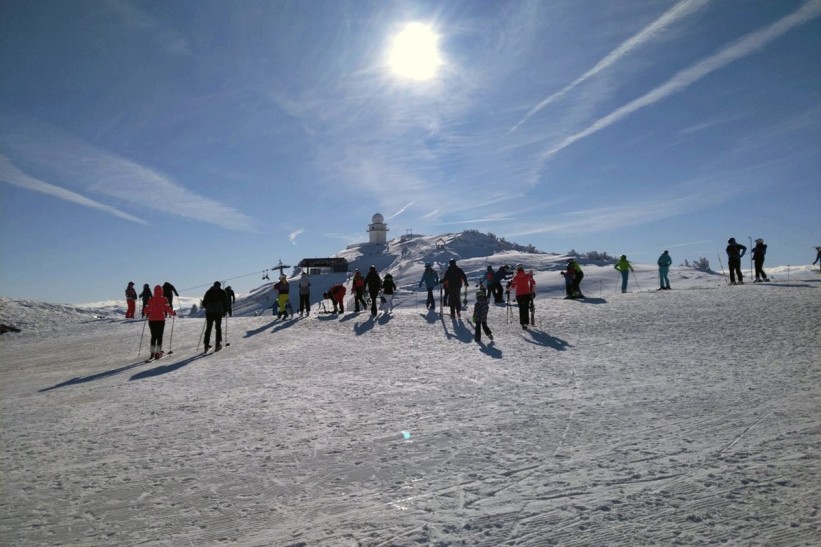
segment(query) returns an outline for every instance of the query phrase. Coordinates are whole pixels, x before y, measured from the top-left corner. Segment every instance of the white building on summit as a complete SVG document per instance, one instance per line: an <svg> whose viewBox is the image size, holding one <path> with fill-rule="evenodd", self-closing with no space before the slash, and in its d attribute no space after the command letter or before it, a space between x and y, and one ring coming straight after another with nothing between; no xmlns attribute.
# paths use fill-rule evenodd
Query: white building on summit
<svg viewBox="0 0 821 547"><path fill-rule="evenodd" d="M388 227L384 222L384 218L381 214L377 213L372 216L372 223L368 226L369 239L371 244L385 244L387 240L387 235Z"/></svg>

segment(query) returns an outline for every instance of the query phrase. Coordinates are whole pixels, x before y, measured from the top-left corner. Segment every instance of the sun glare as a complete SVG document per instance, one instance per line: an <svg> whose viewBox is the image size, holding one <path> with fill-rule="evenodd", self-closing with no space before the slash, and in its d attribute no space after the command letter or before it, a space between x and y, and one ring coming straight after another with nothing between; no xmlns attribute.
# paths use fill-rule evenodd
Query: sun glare
<svg viewBox="0 0 821 547"><path fill-rule="evenodd" d="M395 36L388 57L388 63L392 71L399 77L422 81L434 78L438 69L442 64L438 49L438 37L430 26L419 23L410 23Z"/></svg>

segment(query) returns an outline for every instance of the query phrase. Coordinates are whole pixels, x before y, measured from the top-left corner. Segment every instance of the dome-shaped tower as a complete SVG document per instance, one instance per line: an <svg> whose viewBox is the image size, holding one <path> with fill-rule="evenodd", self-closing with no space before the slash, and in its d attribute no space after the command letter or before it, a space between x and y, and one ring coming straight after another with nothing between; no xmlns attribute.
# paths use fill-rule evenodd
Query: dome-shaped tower
<svg viewBox="0 0 821 547"><path fill-rule="evenodd" d="M369 239L371 244L386 244L388 227L384 222L384 217L379 213L375 213L372 218L372 223L368 226Z"/></svg>

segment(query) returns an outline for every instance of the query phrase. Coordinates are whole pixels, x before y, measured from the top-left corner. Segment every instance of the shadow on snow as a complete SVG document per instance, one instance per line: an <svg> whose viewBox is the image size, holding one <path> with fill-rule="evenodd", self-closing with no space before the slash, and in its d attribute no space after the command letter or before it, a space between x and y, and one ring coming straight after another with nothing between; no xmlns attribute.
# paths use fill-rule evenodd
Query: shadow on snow
<svg viewBox="0 0 821 547"><path fill-rule="evenodd" d="M104 378L116 375L130 369L145 363L146 362L142 359L135 363L114 369L83 377L76 377L74 378L47 388L40 389L38 392L46 392L55 389L71 385L76 385Z"/></svg>
<svg viewBox="0 0 821 547"><path fill-rule="evenodd" d="M159 366L133 375L129 380L138 380L157 376L175 371L193 362L202 358L209 354L201 353L171 364Z"/></svg>
<svg viewBox="0 0 821 547"><path fill-rule="evenodd" d="M525 337L524 340L529 343L551 348L560 351L564 351L568 348L571 347L568 342L559 338L552 336L547 333L542 331L529 329L527 332L531 335L532 340Z"/></svg>

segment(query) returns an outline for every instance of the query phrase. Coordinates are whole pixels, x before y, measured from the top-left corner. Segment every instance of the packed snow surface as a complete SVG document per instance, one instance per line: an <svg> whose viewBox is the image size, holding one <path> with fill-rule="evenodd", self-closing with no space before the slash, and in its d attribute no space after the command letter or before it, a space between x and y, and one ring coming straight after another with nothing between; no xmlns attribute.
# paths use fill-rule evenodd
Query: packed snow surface
<svg viewBox="0 0 821 547"><path fill-rule="evenodd" d="M564 300L556 271L539 273L558 289L536 297L536 327L521 329L515 308L492 304L489 321L495 341L474 342L469 310L458 320L425 310L421 293L404 291L393 314L321 314L316 302L309 317L277 322L269 313L229 318L225 350L202 357L197 348L204 320L182 315L166 325L164 359L145 364L149 334L142 321L48 304L3 300L0 315L4 323L20 317L22 332L0 336L3 428L0 434L0 545L35 545L480 546L607 545L816 545L821 537L819 371L821 367L821 275L809 271L769 283L727 286L721 277L693 279L690 272L675 273L672 291L656 291L649 267L641 287L615 293L612 268L606 282L588 284L586 300Z"/></svg>

